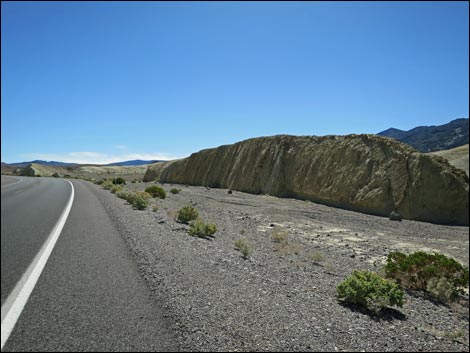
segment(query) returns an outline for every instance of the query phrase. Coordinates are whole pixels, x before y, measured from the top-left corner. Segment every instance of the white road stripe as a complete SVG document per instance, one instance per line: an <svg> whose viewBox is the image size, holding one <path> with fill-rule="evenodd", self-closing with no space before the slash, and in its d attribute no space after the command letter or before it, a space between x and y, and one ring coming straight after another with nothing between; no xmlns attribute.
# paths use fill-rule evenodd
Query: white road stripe
<svg viewBox="0 0 470 353"><path fill-rule="evenodd" d="M22 179L20 179L12 183L6 184L1 186L1 188L5 188L16 184L22 181Z"/></svg>
<svg viewBox="0 0 470 353"><path fill-rule="evenodd" d="M67 180L71 187L71 194L68 202L60 217L48 238L13 290L5 301L1 308L1 348L2 350L15 326L17 321L21 314L42 272L53 249L59 237L71 209L74 198L74 189L72 183Z"/></svg>

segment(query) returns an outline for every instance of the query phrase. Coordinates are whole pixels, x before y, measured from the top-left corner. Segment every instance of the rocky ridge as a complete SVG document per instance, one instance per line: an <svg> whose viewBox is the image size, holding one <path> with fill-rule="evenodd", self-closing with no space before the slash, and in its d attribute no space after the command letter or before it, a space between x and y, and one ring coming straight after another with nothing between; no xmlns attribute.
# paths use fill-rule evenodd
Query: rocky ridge
<svg viewBox="0 0 470 353"><path fill-rule="evenodd" d="M453 167L444 159L437 156L423 154L406 145L390 138L373 135L326 136L322 137L278 135L278 136L256 138L195 153L187 158L162 164L149 165L143 181L157 180L164 182L226 188L251 193L304 199L328 205L375 215L387 216L395 209L405 218L443 224L469 225L468 204L469 179L465 172Z"/></svg>

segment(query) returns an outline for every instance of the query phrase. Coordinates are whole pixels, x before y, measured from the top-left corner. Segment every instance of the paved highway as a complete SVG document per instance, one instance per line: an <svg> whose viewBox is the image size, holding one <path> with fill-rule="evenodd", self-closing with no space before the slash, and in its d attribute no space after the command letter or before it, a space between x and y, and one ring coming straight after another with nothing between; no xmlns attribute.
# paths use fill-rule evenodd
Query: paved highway
<svg viewBox="0 0 470 353"><path fill-rule="evenodd" d="M74 192L71 208L55 245L2 351L176 351L173 337L163 316L163 309L154 299L137 270L136 265L125 243L111 220L88 184L77 180L72 180L73 187L67 180L51 178L16 178L5 185L2 176L1 207L1 250L2 340L4 332L4 319L5 313L17 294L20 285L34 262L50 240L50 235L71 199Z"/></svg>

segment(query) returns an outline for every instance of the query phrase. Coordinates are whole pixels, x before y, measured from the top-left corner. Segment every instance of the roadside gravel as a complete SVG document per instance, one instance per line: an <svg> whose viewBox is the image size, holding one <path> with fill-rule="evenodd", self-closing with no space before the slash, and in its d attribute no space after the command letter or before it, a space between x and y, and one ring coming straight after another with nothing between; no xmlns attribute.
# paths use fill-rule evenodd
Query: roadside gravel
<svg viewBox="0 0 470 353"><path fill-rule="evenodd" d="M141 273L157 299L163 302L178 334L179 346L188 351L469 351L468 297L459 304L449 307L437 304L417 294L407 293L405 306L398 310L390 309L384 317L373 317L358 309L342 305L335 297L337 285L355 269L379 270L387 254L394 250L409 252L418 250L442 252L469 266L469 228L444 226L412 221L393 222L387 219L329 207L310 202L237 192L228 195L227 190L178 185L162 185L167 193L166 200L156 200L144 211L136 211L125 201L91 183L83 182L95 191L133 252ZM203 220L215 223L219 231L209 240L189 236L186 225L174 221L177 209L189 204L196 206ZM252 249L251 256L246 261L234 247L234 241L244 237ZM126 185L127 190L141 191L155 183L137 183ZM287 243L283 244L273 241L273 233L286 237ZM181 189L180 194L170 194L172 188ZM156 213L152 210L154 205L158 206Z"/></svg>

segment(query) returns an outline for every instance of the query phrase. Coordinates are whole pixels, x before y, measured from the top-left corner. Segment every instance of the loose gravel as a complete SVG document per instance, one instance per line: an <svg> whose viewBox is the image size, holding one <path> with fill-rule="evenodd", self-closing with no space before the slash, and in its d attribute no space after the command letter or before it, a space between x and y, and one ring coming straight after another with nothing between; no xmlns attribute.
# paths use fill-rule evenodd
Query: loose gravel
<svg viewBox="0 0 470 353"><path fill-rule="evenodd" d="M162 186L168 194L166 200L154 199L145 211L134 210L128 203L96 185L85 182L96 193L133 252L140 271L156 298L164 303L169 321L173 322L182 351L469 351L468 295L458 303L448 306L438 304L417 293L406 293L403 308L389 310L379 318L357 308L341 304L336 297L336 286L356 269L379 271L389 251L437 251L453 257L468 266L469 256L469 227L453 227L405 220L398 222L384 218L329 207L311 202L236 192L229 194L226 189L209 189L202 187L166 184ZM216 224L218 229L213 238L205 239L189 236L188 226L175 222L176 211L187 204L197 208L202 219ZM246 260L233 243L243 237L253 251ZM153 183L126 184L126 190L142 191ZM273 241L273 234L287 241L279 242ZM177 194L169 193L174 187L182 190Z"/></svg>

